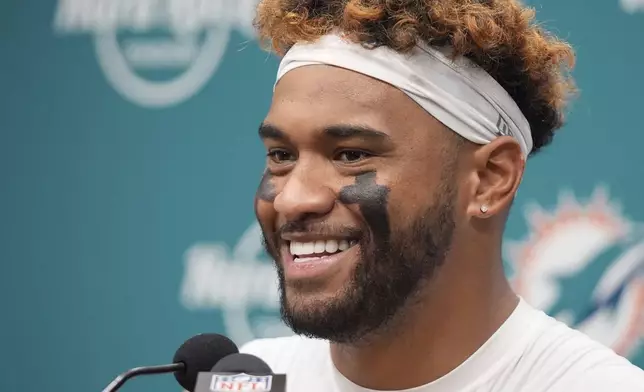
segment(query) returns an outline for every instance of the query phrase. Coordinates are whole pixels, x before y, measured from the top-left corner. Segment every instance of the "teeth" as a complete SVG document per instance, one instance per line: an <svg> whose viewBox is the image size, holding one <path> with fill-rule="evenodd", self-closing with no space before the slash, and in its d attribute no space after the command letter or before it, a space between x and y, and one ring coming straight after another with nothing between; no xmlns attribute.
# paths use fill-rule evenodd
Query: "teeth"
<svg viewBox="0 0 644 392"><path fill-rule="evenodd" d="M290 241L290 253L296 256L301 255L307 255L327 253L334 253L346 250L357 243L357 241L337 240L320 240L312 242L302 242Z"/></svg>
<svg viewBox="0 0 644 392"><path fill-rule="evenodd" d="M328 253L334 253L338 251L339 247L338 241L332 240L330 240L325 242L325 251Z"/></svg>
<svg viewBox="0 0 644 392"><path fill-rule="evenodd" d="M326 245L325 241L321 240L315 242L314 252L317 253L324 253L325 251Z"/></svg>
<svg viewBox="0 0 644 392"><path fill-rule="evenodd" d="M295 263L304 263L317 261L321 258L317 257L296 257L294 260Z"/></svg>
<svg viewBox="0 0 644 392"><path fill-rule="evenodd" d="M300 246L300 250L301 254L311 254L315 253L315 243L313 242L309 242L311 243L301 243Z"/></svg>

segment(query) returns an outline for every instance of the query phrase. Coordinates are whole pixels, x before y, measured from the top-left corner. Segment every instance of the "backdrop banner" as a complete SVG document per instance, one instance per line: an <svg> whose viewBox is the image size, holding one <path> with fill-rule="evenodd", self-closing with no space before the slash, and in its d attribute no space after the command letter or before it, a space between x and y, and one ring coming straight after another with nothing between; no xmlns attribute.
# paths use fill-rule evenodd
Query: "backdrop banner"
<svg viewBox="0 0 644 392"><path fill-rule="evenodd" d="M278 61L258 47L251 25L257 0L6 0L0 6L1 99L0 146L2 240L0 286L4 314L1 321L0 391L36 390L35 382L52 391L81 392L101 390L115 375L131 367L171 362L174 351L185 339L202 331L228 334L239 345L253 338L290 334L279 319L276 274L262 247L252 207L266 157L256 130L269 107ZM639 173L644 167L642 114L644 98L644 0L543 0L529 2L537 8L538 19L574 45L578 54L576 77L581 92L554 144L530 160L505 235L504 261L515 288L528 302L588 334L644 368L644 184ZM132 380L123 391L181 392L171 375Z"/></svg>

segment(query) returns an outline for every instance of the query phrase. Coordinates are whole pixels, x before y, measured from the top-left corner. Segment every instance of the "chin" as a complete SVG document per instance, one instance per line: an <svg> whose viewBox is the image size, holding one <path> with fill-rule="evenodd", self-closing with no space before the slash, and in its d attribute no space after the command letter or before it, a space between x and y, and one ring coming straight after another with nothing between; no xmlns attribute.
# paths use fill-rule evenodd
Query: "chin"
<svg viewBox="0 0 644 392"><path fill-rule="evenodd" d="M288 288L283 299L281 309L282 320L295 334L315 339L320 339L338 343L350 343L359 339L364 333L363 323L366 315L359 309L355 309L355 303L349 294L344 292L337 294L319 293L300 293Z"/></svg>
<svg viewBox="0 0 644 392"><path fill-rule="evenodd" d="M309 304L317 306L321 304L334 302L342 299L345 295L345 291L342 286L340 289L334 288L332 282L323 280L303 280L299 279L291 281L287 280L284 285L283 293L285 302L289 307L297 306L301 306ZM346 281L346 286L350 283Z"/></svg>
<svg viewBox="0 0 644 392"><path fill-rule="evenodd" d="M333 319L342 318L343 310L344 306L342 306L346 299L324 293L301 293L291 289L287 289L282 299L281 310L282 319L288 327L292 329L294 333L314 338L329 339L329 331L335 330Z"/></svg>
<svg viewBox="0 0 644 392"><path fill-rule="evenodd" d="M295 312L308 312L312 309L318 309L335 308L349 300L350 296L351 279L347 276L345 280L339 284L336 279L296 279L292 280L286 279L281 286L281 298L282 306Z"/></svg>

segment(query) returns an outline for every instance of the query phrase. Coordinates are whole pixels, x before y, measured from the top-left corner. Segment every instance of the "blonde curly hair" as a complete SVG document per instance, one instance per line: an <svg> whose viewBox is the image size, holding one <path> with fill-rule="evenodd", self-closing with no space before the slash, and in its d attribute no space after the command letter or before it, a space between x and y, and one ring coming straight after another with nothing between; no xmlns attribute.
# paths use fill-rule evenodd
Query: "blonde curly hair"
<svg viewBox="0 0 644 392"><path fill-rule="evenodd" d="M435 46L450 46L454 56L466 56L488 72L514 99L530 124L534 145L532 154L551 142L554 132L564 124L564 108L576 87L568 72L574 67L575 55L570 45L548 33L534 21L535 11L516 0L260 0L254 23L260 39L279 55L283 55L296 42L310 42L338 28L354 41L368 47L386 46L403 53L411 50L419 41Z"/></svg>

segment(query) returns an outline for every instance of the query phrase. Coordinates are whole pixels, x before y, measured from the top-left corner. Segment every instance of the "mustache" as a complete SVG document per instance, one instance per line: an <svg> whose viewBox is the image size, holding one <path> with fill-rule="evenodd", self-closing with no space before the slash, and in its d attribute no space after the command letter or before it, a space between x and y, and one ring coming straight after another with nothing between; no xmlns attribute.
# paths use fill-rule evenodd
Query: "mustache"
<svg viewBox="0 0 644 392"><path fill-rule="evenodd" d="M337 236L355 239L359 239L362 235L365 229L361 227L350 226L341 224L332 224L320 222L316 222L301 220L296 221L291 221L284 224L277 229L275 233L275 238L280 239L283 235L307 233L323 236Z"/></svg>

